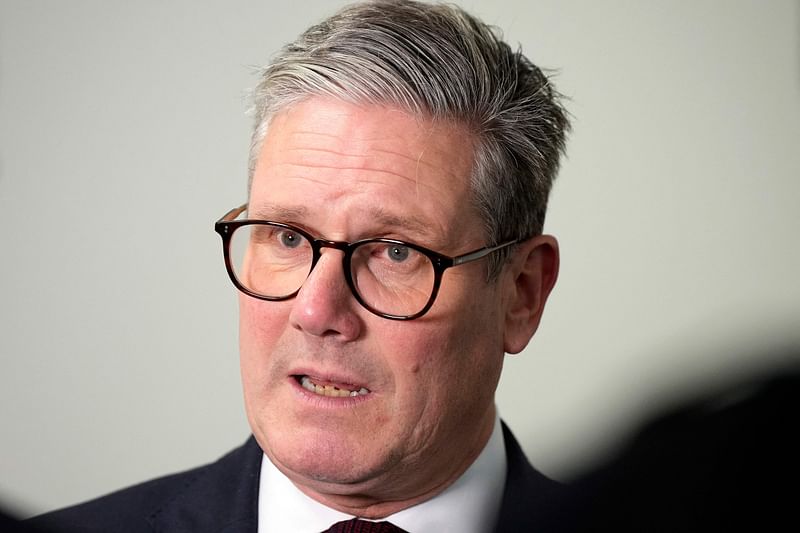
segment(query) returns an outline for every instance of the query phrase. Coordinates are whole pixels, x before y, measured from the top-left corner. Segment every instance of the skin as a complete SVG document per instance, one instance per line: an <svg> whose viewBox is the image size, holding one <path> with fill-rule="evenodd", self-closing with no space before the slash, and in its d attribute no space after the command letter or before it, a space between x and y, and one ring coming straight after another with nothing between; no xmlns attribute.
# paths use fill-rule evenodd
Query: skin
<svg viewBox="0 0 800 533"><path fill-rule="evenodd" d="M357 303L346 284L342 268L342 251L327 249L295 298L281 302L266 302L240 294L240 354L246 410L255 437L271 461L307 495L328 506L360 517L381 518L437 495L460 476L481 451L491 433L495 415L494 396L505 353L521 351L535 331L558 268L557 243L551 236L539 236L520 245L498 280L487 284L485 260L446 270L437 300L426 316L406 322L388 320L372 314ZM486 245L481 222L471 205L468 184L473 152L471 135L457 125L436 123L389 108L354 105L314 96L274 116L253 176L248 216L294 224L321 238L352 241L369 237L388 237L414 242L449 255L457 255ZM314 394L297 384L300 374L348 389L368 388L368 395L335 399Z"/></svg>

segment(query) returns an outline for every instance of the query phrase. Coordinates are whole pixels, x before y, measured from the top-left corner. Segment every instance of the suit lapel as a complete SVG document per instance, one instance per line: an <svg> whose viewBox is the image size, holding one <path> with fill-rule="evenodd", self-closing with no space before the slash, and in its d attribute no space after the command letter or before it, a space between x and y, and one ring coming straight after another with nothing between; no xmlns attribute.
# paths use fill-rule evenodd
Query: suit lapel
<svg viewBox="0 0 800 533"><path fill-rule="evenodd" d="M170 501L151 515L149 519L155 531L177 533L257 533L257 514L259 482L262 452L252 435L244 445L234 450L216 462L197 471L186 483L183 489Z"/></svg>
<svg viewBox="0 0 800 533"><path fill-rule="evenodd" d="M498 524L495 530L498 533L528 531L557 531L552 522L552 512L563 489L561 484L548 478L533 468L508 427L502 422L502 427L506 450L508 471Z"/></svg>

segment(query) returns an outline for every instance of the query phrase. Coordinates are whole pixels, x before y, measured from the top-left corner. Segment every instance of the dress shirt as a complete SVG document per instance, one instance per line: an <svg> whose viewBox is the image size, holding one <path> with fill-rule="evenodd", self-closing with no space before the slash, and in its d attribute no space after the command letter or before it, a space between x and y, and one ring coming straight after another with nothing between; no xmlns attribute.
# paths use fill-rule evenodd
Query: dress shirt
<svg viewBox="0 0 800 533"><path fill-rule="evenodd" d="M443 532L480 533L492 530L497 520L505 486L507 465L503 435L498 416L489 440L480 455L457 480L441 493L433 498L381 519L392 523L411 533L439 533ZM264 455L262 459L258 503L258 533L280 533L290 531L300 533L319 533L337 522L353 518L353 516L327 507L304 494Z"/></svg>

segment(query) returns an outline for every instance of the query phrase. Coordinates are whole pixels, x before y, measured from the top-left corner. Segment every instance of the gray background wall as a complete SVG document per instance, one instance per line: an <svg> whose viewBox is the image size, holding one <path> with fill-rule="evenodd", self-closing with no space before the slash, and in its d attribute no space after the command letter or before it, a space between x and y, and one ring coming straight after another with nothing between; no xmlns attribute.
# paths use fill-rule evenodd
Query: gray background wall
<svg viewBox="0 0 800 533"><path fill-rule="evenodd" d="M28 515L76 502L146 478L207 462L247 438L238 374L236 294L225 276L213 220L244 199L249 127L245 89L256 83L252 67L263 64L278 47L342 2L225 2L0 1L0 502ZM459 2L500 28L538 64L560 70L555 83L569 97L575 125L568 156L553 194L547 230L561 238L563 271L538 334L523 355L509 359L497 401L503 416L514 427L531 459L544 471L563 480L615 448L630 426L664 398L772 363L759 350L796 335L800 314L800 254L798 250L800 183L800 9L794 1L473 1Z"/></svg>

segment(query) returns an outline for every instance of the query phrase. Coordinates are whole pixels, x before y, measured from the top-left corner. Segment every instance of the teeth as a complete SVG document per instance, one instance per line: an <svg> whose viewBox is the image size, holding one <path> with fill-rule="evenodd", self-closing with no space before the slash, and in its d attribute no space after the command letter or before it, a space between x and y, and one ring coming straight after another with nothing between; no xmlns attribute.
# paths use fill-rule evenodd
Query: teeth
<svg viewBox="0 0 800 533"><path fill-rule="evenodd" d="M337 388L331 385L322 386L314 384L308 376L302 376L300 382L303 388L304 388L319 395L333 397L354 397L368 394L369 390L363 387L357 391Z"/></svg>

